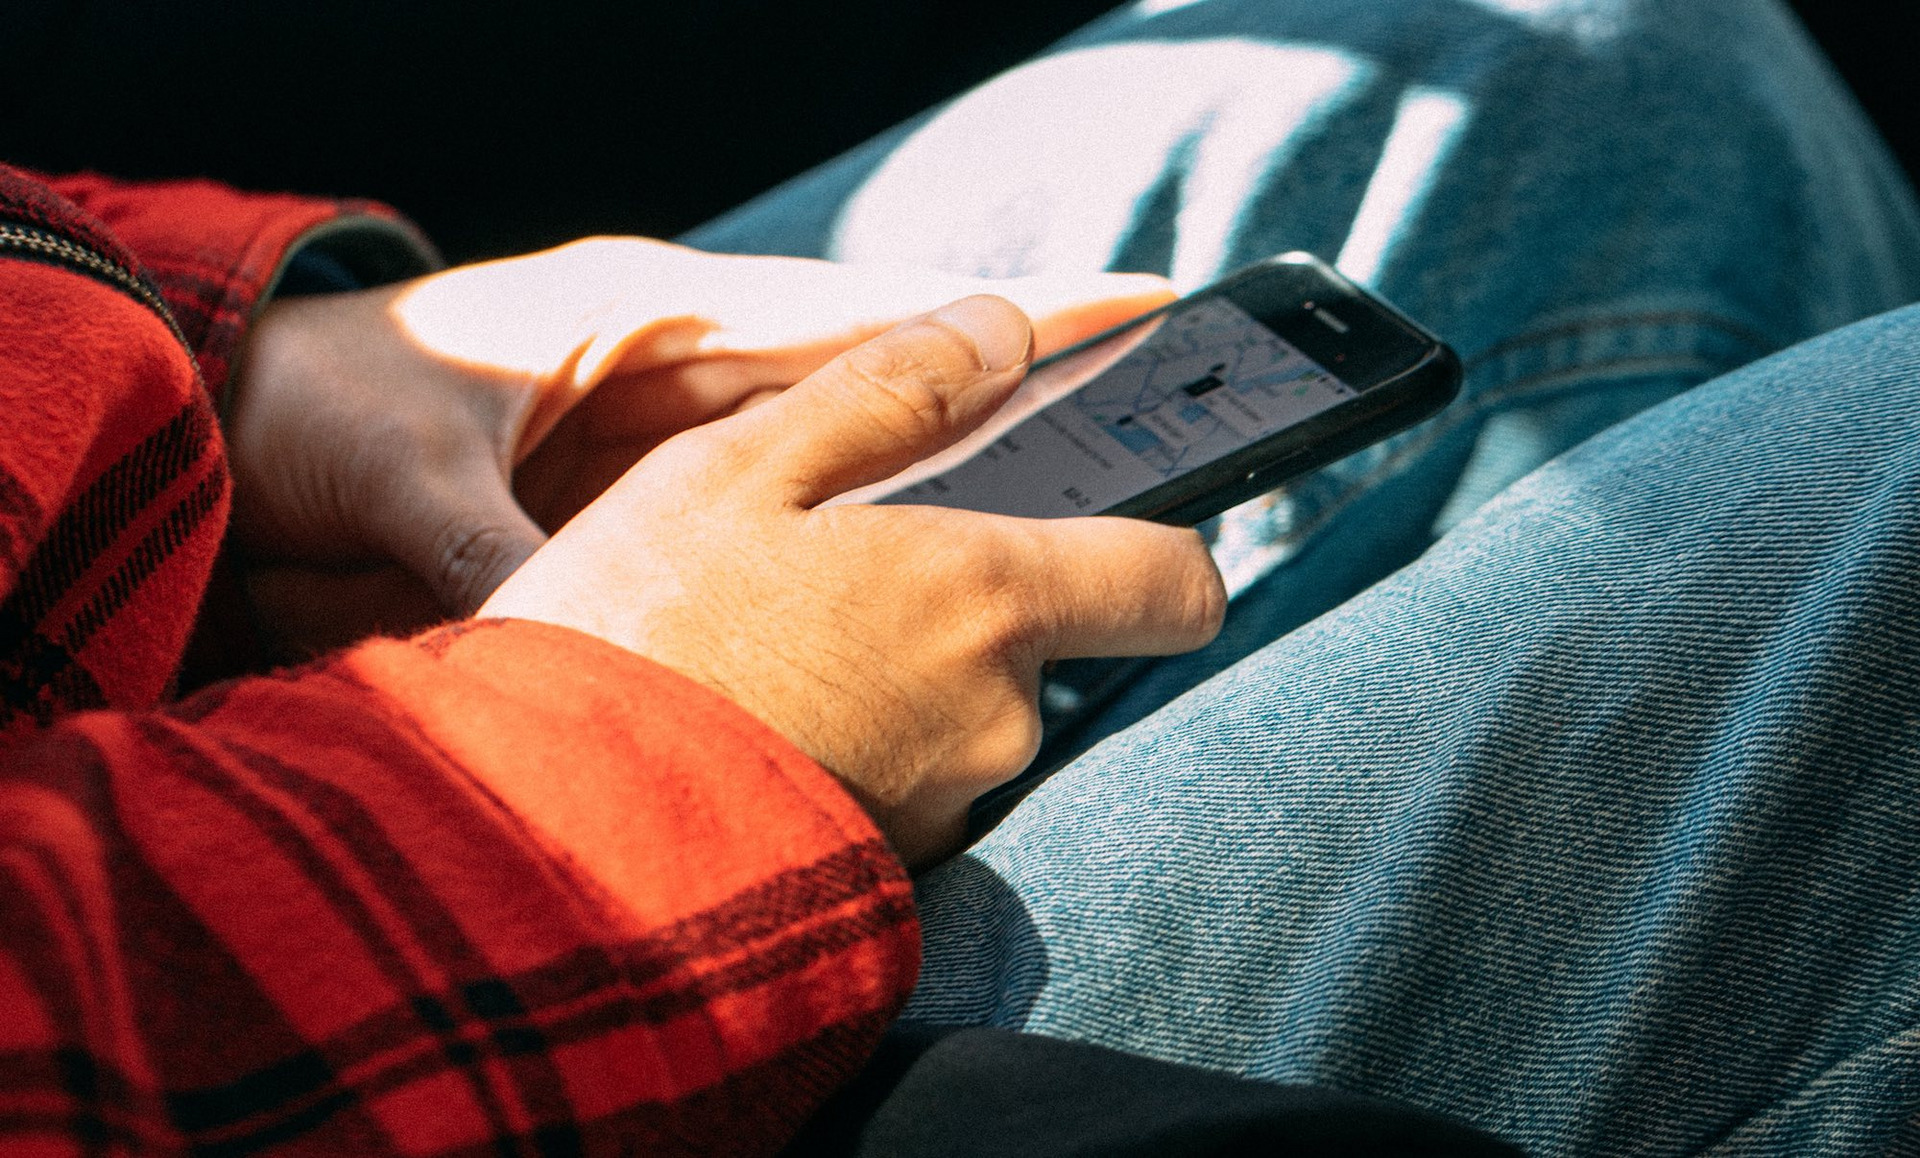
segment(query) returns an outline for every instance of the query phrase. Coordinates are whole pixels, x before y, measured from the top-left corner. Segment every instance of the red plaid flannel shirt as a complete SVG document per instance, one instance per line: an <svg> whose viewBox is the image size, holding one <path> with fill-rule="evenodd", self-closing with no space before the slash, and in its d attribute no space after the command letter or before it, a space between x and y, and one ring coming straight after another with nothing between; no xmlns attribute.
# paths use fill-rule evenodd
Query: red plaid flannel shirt
<svg viewBox="0 0 1920 1158"><path fill-rule="evenodd" d="M176 703L167 694L217 552L230 489L207 386L221 383L273 273L303 235L378 207L236 193L205 182L128 186L90 177L46 182L0 167L0 1150L50 1154L147 1151L768 1153L860 1062L911 987L919 945L908 880L864 814L820 768L729 702L643 659L566 630L519 622L461 624L409 641L373 641L301 669L221 685ZM510 813L482 785L512 778L530 804Z"/></svg>

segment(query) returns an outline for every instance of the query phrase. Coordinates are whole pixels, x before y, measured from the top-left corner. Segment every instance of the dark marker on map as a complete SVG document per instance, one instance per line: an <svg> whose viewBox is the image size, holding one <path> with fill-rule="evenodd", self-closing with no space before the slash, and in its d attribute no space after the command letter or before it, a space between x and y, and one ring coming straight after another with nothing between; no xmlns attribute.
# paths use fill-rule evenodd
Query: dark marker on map
<svg viewBox="0 0 1920 1158"><path fill-rule="evenodd" d="M1208 374L1200 379L1182 388L1185 393L1194 398L1198 398L1224 385L1223 379L1219 377L1220 373L1226 369L1226 365L1222 363L1212 367Z"/></svg>

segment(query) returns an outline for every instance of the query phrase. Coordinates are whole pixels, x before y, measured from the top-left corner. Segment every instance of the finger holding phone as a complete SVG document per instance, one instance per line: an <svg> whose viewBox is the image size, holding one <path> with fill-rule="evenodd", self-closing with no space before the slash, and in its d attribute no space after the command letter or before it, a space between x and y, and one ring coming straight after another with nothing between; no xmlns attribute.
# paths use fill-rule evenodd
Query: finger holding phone
<svg viewBox="0 0 1920 1158"><path fill-rule="evenodd" d="M677 436L649 455L562 529L495 592L480 614L538 620L581 630L658 661L727 696L791 740L844 782L910 865L925 865L958 847L972 799L1023 770L1039 744L1037 689L1042 664L1059 657L1172 653L1202 646L1218 631L1226 603L1219 574L1193 531L1122 517L1044 521L919 505L822 505L840 494L890 475L966 435L1015 391L1031 355L1029 323L1004 299L982 296L963 300L856 347L769 403ZM516 786L498 785L512 805Z"/></svg>

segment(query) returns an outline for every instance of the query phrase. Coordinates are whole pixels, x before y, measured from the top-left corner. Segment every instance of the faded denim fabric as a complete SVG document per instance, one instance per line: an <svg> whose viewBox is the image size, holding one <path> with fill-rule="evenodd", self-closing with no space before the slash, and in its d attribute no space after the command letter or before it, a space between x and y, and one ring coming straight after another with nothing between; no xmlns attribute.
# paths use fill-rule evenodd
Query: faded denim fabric
<svg viewBox="0 0 1920 1158"><path fill-rule="evenodd" d="M1326 255L1449 339L1468 366L1462 400L1434 420L1222 517L1214 547L1237 595L1222 640L1197 655L1143 664L1067 664L1050 691L1049 764L1092 749L1035 789L973 850L921 882L928 960L910 1017L1007 1025L1270 1077L1386 1094L1465 1117L1543 1153L1920 1153L1920 314L1893 313L1698 386L1777 350L1920 297L1920 219L1905 181L1790 17L1770 0L1142 0L1071 37L1047 54L687 237L707 248L918 262L989 275L1100 267L1159 270L1189 289L1245 261L1293 247Z"/></svg>
<svg viewBox="0 0 1920 1158"><path fill-rule="evenodd" d="M1001 1024L1281 1080L1330 1084L1451 1112L1544 1154L1920 1154L1920 307L1828 335L1698 388L1601 435L1510 487L1416 562L1110 739L1041 785L972 851L922 880L928 963L908 1016L929 1021Z"/></svg>

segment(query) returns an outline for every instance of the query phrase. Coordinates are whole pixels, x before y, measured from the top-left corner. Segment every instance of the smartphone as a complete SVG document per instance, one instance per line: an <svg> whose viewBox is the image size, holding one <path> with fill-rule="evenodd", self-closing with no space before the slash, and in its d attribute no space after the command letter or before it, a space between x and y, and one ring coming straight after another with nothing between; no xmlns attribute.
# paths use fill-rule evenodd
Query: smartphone
<svg viewBox="0 0 1920 1158"><path fill-rule="evenodd" d="M984 426L953 446L882 482L845 495L842 501L946 506L1028 517L1124 515L1189 526L1416 423L1441 409L1458 391L1461 370L1454 352L1422 327L1308 253L1288 253L1261 261L1190 295L1034 364L1022 386Z"/></svg>

